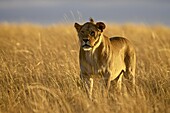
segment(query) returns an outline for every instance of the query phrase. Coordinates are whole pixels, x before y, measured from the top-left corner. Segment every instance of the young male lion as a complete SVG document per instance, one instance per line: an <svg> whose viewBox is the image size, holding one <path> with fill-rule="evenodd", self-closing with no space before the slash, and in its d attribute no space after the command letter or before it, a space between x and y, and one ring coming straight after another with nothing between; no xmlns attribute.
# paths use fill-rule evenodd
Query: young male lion
<svg viewBox="0 0 170 113"><path fill-rule="evenodd" d="M90 22L86 22L85 24L81 25L77 23L74 24L75 29L76 28L78 35L80 43L80 50L79 54L80 68L81 69L80 74L81 79L88 85L88 91L90 99L92 95L93 83L93 79L99 77L97 76L102 76L106 82L106 87L107 93L109 90L111 81L117 79L117 85L120 90L121 88L122 77L123 75L127 78L132 78L132 83L134 84L135 83L135 79L134 78L135 74L136 56L134 48L130 42L126 39L122 37L115 37L109 38L104 35L103 34L103 30L104 30L106 26L103 22L99 22L95 23L92 18L91 20L90 18Z"/></svg>

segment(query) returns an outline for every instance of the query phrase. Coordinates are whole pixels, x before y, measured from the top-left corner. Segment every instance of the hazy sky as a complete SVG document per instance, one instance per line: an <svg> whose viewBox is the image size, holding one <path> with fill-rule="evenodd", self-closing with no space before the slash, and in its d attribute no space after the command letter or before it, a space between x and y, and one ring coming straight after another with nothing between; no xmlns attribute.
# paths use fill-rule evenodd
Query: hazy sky
<svg viewBox="0 0 170 113"><path fill-rule="evenodd" d="M26 22L44 24L54 24L60 22L66 22L81 21L79 22L86 20L90 17L92 17L96 19L96 20L100 20L112 22L117 23L126 23L128 22L152 24L161 23L166 25L170 25L170 0L0 0L0 22L18 22L16 23Z"/></svg>

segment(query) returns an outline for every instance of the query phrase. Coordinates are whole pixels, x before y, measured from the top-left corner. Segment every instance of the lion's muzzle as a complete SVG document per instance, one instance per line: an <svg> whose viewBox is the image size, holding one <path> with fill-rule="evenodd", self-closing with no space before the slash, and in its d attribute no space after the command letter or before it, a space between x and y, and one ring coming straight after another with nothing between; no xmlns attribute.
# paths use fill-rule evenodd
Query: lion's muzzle
<svg viewBox="0 0 170 113"><path fill-rule="evenodd" d="M88 51L92 49L92 46L90 44L90 40L88 39L82 39L82 46L83 50Z"/></svg>

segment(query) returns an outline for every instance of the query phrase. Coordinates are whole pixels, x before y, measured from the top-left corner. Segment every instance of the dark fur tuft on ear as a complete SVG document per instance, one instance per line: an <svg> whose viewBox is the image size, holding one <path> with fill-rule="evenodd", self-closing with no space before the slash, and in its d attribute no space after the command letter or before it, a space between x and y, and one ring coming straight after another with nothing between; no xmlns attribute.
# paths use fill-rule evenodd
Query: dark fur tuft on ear
<svg viewBox="0 0 170 113"><path fill-rule="evenodd" d="M76 23L74 25L75 29L76 27L77 32L79 32L82 26L80 24Z"/></svg>
<svg viewBox="0 0 170 113"><path fill-rule="evenodd" d="M92 19L90 16L89 21L92 23L94 23L93 17Z"/></svg>
<svg viewBox="0 0 170 113"><path fill-rule="evenodd" d="M99 29L100 29L102 33L103 31L104 30L106 26L105 25L103 22L97 22L96 25L98 28Z"/></svg>

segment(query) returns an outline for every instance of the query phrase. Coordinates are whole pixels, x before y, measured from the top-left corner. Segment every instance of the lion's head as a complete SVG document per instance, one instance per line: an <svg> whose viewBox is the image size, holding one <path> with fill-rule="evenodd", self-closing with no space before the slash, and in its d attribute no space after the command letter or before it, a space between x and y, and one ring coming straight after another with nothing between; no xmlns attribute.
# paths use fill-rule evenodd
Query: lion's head
<svg viewBox="0 0 170 113"><path fill-rule="evenodd" d="M99 46L101 42L102 38L101 40L102 36L101 35L103 31L105 28L105 24L103 22L99 22L95 23L94 22L92 18L90 18L90 22L86 22L85 24L81 25L77 23L75 23L74 27L75 27L78 33L78 35L80 43L81 49L82 47L84 51L89 51L96 47L97 46Z"/></svg>

